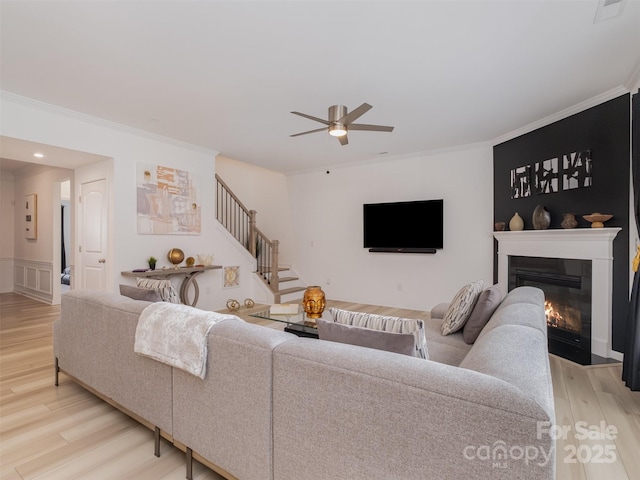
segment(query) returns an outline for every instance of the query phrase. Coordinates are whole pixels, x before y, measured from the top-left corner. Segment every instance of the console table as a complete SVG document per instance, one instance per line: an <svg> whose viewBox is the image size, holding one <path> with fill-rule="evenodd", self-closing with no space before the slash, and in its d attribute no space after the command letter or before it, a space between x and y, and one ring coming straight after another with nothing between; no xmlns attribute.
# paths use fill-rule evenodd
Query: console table
<svg viewBox="0 0 640 480"><path fill-rule="evenodd" d="M222 266L216 265L208 265L206 266L184 267L173 268L173 267L155 270L137 271L124 271L120 274L126 277L159 278L166 279L176 275L184 275L180 288L179 294L181 303L195 307L199 297L199 288L196 279L197 276L208 270L222 269ZM194 288L194 299L190 303L188 294L191 284Z"/></svg>

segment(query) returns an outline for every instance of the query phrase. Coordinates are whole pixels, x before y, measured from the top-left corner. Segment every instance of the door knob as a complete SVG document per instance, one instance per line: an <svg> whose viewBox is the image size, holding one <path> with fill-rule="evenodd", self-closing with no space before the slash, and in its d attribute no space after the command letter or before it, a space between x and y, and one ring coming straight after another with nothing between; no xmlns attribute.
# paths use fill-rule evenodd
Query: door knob
<svg viewBox="0 0 640 480"><path fill-rule="evenodd" d="M106 260L103 258L102 258L98 260L98 263L106 263Z"/></svg>

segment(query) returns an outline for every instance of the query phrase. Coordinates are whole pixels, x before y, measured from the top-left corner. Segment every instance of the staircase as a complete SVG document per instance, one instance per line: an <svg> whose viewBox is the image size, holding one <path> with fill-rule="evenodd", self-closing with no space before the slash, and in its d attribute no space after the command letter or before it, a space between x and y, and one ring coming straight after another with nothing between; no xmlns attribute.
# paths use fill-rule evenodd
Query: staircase
<svg viewBox="0 0 640 480"><path fill-rule="evenodd" d="M270 240L256 227L256 211L247 209L243 204L216 173L216 218L227 230L257 261L256 273L272 293L274 299L273 303L282 303L284 297L290 297L304 291L307 287L298 285L299 279L289 267L279 265L278 261L279 251L279 240ZM286 276L280 276L281 272L286 272Z"/></svg>

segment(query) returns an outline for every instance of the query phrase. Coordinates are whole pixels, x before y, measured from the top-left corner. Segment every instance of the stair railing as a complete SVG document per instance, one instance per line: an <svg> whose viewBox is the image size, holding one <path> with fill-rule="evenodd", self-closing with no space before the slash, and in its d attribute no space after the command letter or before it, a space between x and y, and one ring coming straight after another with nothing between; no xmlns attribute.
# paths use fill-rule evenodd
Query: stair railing
<svg viewBox="0 0 640 480"><path fill-rule="evenodd" d="M279 288L278 265L278 250L279 242L275 240L270 240L256 227L256 211L247 209L243 204L220 177L216 173L216 218L240 244L244 246L257 260L257 271L270 287L272 291L277 292Z"/></svg>

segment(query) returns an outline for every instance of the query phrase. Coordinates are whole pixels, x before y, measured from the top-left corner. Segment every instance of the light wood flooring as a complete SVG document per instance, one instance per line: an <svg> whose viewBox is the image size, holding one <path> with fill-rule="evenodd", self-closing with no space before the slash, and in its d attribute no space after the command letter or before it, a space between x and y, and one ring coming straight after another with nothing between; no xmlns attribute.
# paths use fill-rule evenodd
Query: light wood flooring
<svg viewBox="0 0 640 480"><path fill-rule="evenodd" d="M16 294L0 294L0 480L44 479L51 480L90 479L181 480L185 478L184 453L163 441L161 458L153 456L153 433L62 375L57 389L53 384L52 323L59 315L59 306L47 305ZM584 367L554 356L550 356L554 387L557 424L571 427L565 439L559 439L557 446L557 479L604 479L609 480L640 479L640 392L630 392L620 380L621 364ZM617 434L614 440L578 440L575 425L582 421L589 425L616 426ZM391 315L425 318L429 314L414 311L340 302L329 302L338 307ZM194 461L194 479L199 480L218 480L222 477ZM603 460L615 457L612 463L580 462L588 457L593 458L601 451L609 453L599 456ZM242 308L238 314L250 321L260 323L248 315L252 311Z"/></svg>

